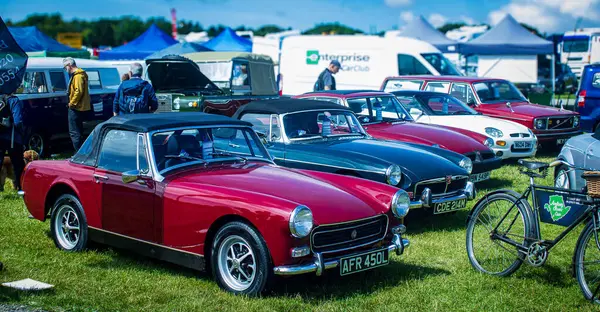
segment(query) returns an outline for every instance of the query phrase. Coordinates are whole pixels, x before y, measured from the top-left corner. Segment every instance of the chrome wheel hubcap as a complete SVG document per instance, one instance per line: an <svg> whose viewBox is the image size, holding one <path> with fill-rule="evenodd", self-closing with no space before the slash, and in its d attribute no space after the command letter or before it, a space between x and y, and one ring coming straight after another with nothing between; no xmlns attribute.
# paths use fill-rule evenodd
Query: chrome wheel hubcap
<svg viewBox="0 0 600 312"><path fill-rule="evenodd" d="M243 291L250 287L255 278L256 272L256 261L255 256L248 242L243 238L234 234L233 236L227 237L220 246L218 252L218 267L220 274L227 286L236 291Z"/></svg>
<svg viewBox="0 0 600 312"><path fill-rule="evenodd" d="M76 213L74 209L70 206L65 204L58 208L57 216L55 220L55 231L59 244L64 248L68 250L75 248L75 247L79 241L81 229L80 222Z"/></svg>

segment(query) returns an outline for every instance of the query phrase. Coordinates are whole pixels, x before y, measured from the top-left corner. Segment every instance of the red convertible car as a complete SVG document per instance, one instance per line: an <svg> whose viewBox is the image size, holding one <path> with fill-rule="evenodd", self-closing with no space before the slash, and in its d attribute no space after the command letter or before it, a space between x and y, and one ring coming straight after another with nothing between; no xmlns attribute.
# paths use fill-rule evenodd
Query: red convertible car
<svg viewBox="0 0 600 312"><path fill-rule="evenodd" d="M385 140L390 140L434 146L450 150L470 158L473 163L473 169L469 181L478 182L489 179L491 171L501 167L503 161L488 147L494 145L494 141L489 137L472 131L446 126L427 125L415 122L409 113L403 108L394 95L386 92L361 90L338 90L330 91L310 92L293 97L298 98L329 101L351 108L367 132L375 138ZM381 108L381 118L377 119L376 107Z"/></svg>
<svg viewBox="0 0 600 312"><path fill-rule="evenodd" d="M409 241L401 236L406 230L402 221L409 211L409 197L407 193L392 186L363 179L312 171L297 171L276 166L249 123L222 116L199 113L162 113L118 116L98 125L77 153L69 160L36 161L29 163L22 176L23 190L19 192L33 217L42 221L50 217L51 235L57 247L66 251L80 251L92 240L198 270L210 269L219 286L228 291L240 294L257 295L267 288L275 275L290 275L310 273L321 275L324 270L337 268L341 276L389 264L391 251L402 254Z"/></svg>
<svg viewBox="0 0 600 312"><path fill-rule="evenodd" d="M488 116L510 120L530 128L537 137L540 144L559 145L564 144L568 138L581 134L580 117L578 113L541 105L530 103L517 88L511 82L506 80L477 77L451 76L399 76L386 78L381 86L381 90L388 92L404 90L421 90L448 93L467 104L477 111Z"/></svg>

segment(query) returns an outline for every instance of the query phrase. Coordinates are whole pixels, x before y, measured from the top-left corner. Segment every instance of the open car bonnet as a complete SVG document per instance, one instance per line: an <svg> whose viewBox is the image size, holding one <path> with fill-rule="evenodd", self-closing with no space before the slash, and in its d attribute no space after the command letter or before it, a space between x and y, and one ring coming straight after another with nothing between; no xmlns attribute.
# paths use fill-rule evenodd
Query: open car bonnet
<svg viewBox="0 0 600 312"><path fill-rule="evenodd" d="M190 60L179 56L166 56L159 59L150 59L146 60L148 78L157 92L161 92L175 90L219 90L220 88L201 72L197 64Z"/></svg>

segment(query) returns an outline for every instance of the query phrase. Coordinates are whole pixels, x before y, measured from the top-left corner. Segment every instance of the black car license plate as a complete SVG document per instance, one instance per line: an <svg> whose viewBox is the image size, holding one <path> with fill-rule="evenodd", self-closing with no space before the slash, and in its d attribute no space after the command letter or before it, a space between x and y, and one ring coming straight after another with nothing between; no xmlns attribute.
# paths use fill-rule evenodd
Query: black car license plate
<svg viewBox="0 0 600 312"><path fill-rule="evenodd" d="M345 257L340 259L340 275L347 275L371 269L389 264L389 251L387 248L379 250L367 252L362 254Z"/></svg>
<svg viewBox="0 0 600 312"><path fill-rule="evenodd" d="M434 209L434 214L441 214L463 209L466 207L466 201L467 203L466 197L465 199L461 199L459 200L440 203L435 204Z"/></svg>

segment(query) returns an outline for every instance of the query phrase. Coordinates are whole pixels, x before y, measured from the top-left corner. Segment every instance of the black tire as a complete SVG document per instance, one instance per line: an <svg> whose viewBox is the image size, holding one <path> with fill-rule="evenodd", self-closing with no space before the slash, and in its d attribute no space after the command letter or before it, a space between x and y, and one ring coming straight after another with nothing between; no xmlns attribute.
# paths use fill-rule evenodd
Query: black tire
<svg viewBox="0 0 600 312"><path fill-rule="evenodd" d="M272 261L266 243L257 230L247 224L242 222L235 221L226 224L220 228L214 238L211 250L211 259L210 261L212 273L219 287L227 291L237 295L257 296L261 294L269 287L272 282L274 277ZM243 260L237 262L226 260L229 257L230 253ZM250 251L252 254L247 256Z"/></svg>
<svg viewBox="0 0 600 312"><path fill-rule="evenodd" d="M588 266L584 266L583 262L586 257L586 252L594 252L598 256L594 257L597 261L600 260L600 250L596 244L594 234L594 225L592 219L586 225L580 235L577 242L574 254L573 263L573 268L582 293L587 300L592 300L593 293L597 292L593 301L593 302L600 305L600 289L600 281L591 277L586 278L585 269ZM596 263L592 265L596 278L600 278L600 263ZM591 280L596 280L596 284L592 285L588 283ZM591 248L587 248L589 245Z"/></svg>
<svg viewBox="0 0 600 312"><path fill-rule="evenodd" d="M51 230L51 234L55 244L58 248L65 251L74 252L81 251L86 248L88 241L88 227L87 222L83 208L79 200L74 196L70 194L66 194L59 197L56 201L52 209L50 226ZM70 227L66 229L66 223Z"/></svg>
<svg viewBox="0 0 600 312"><path fill-rule="evenodd" d="M568 167L564 165L561 165L555 169L554 180L554 187L561 188L570 189L572 185L568 174ZM566 178L566 183L568 184L560 183L563 185L558 185L559 181L558 180L560 176Z"/></svg>
<svg viewBox="0 0 600 312"><path fill-rule="evenodd" d="M506 237L511 238L522 244L526 244L526 237L532 237L531 222L529 213L527 209L522 203L518 202L516 197L506 193L498 193L485 197L488 200L481 200L474 208L468 220L466 240L467 252L470 263L477 270L487 274L501 276L507 276L513 273L521 266L523 259L522 255L517 250L517 248L499 241L490 240L490 230L494 228L502 218L513 204L517 203L516 206L512 208L510 215L504 219L503 223L498 226L498 232L507 234ZM498 246L501 251L505 251L510 254L502 264L501 269L493 270L487 268L486 259L481 256L476 255L477 252L474 247L474 234L478 221L489 221L484 227L482 234L482 241L487 242L491 242L493 246ZM498 219L493 221L493 204L503 201L506 205L499 209L499 213L495 214ZM512 227L518 228L512 233L503 232L503 226L507 226L514 220ZM489 251L485 254L492 256ZM482 216L485 211L486 216ZM520 225L519 218L522 224Z"/></svg>
<svg viewBox="0 0 600 312"><path fill-rule="evenodd" d="M50 137L42 132L44 131L34 129L30 129L26 131L24 143L26 150L33 150L37 152L40 158L45 158L50 155Z"/></svg>

